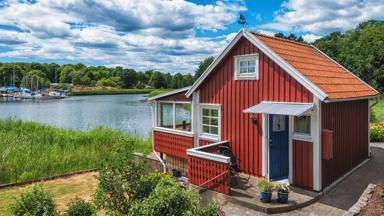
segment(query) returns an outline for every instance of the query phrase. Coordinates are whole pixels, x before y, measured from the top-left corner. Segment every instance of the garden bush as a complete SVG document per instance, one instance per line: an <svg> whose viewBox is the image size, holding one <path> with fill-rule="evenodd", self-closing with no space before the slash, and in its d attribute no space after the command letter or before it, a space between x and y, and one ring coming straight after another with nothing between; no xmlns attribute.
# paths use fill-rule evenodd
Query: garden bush
<svg viewBox="0 0 384 216"><path fill-rule="evenodd" d="M373 125L375 126L371 126L370 131L370 138L371 142L384 142L384 126L382 125Z"/></svg>
<svg viewBox="0 0 384 216"><path fill-rule="evenodd" d="M99 184L94 199L97 208L106 210L108 214L118 215L122 214L124 215L128 213L133 199L132 195L137 188L137 183L138 181L145 171L144 166L144 162L141 160L135 160L133 157L132 150L133 146L122 145L118 151L121 152L114 157L104 159L101 163L98 176Z"/></svg>
<svg viewBox="0 0 384 216"><path fill-rule="evenodd" d="M89 203L84 200L80 198L75 198L69 203L67 212L66 213L67 216L92 216L96 215L96 211L94 206L90 203Z"/></svg>
<svg viewBox="0 0 384 216"><path fill-rule="evenodd" d="M32 190L21 194L20 198L15 200L15 201L11 206L12 213L16 216L27 216L25 215L34 216L52 216L56 214L55 210L56 206L53 200L52 195L44 191L42 187L36 186L32 188Z"/></svg>

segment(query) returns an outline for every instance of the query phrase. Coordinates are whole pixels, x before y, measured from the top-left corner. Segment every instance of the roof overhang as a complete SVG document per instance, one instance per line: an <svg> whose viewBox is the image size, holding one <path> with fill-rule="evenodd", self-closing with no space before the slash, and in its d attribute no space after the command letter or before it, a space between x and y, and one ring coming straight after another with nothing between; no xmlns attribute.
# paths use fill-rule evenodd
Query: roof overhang
<svg viewBox="0 0 384 216"><path fill-rule="evenodd" d="M283 59L255 36L251 33L243 29L242 29L227 46L215 60L211 64L206 70L199 78L191 87L186 93L186 97L190 97L199 87L208 76L216 67L220 62L233 47L240 39L243 36L248 39L251 43L257 47L265 54L275 62L296 80L301 84L319 99L323 101L329 96L317 86L309 80L297 70Z"/></svg>
<svg viewBox="0 0 384 216"><path fill-rule="evenodd" d="M188 91L189 90L191 86L189 86L184 88L178 89L177 89L167 92L160 94L159 95L148 98L148 101L151 101L165 97L176 94L186 91Z"/></svg>
<svg viewBox="0 0 384 216"><path fill-rule="evenodd" d="M242 111L245 113L260 113L269 114L284 115L297 116L301 116L307 114L314 109L315 105L314 103L298 103L280 102L276 102L262 101L262 102L256 105L251 107L244 110Z"/></svg>

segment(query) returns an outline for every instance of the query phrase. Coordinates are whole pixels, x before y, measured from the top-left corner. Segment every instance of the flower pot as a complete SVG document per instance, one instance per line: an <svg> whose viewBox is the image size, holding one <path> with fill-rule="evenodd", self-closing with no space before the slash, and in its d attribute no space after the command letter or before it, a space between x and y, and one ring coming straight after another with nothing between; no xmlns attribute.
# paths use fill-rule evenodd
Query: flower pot
<svg viewBox="0 0 384 216"><path fill-rule="evenodd" d="M288 193L286 193L278 192L278 197L277 201L282 204L284 204L288 202Z"/></svg>
<svg viewBox="0 0 384 216"><path fill-rule="evenodd" d="M261 202L266 203L267 203L271 202L271 198L272 194L271 192L261 192L261 194L260 198Z"/></svg>

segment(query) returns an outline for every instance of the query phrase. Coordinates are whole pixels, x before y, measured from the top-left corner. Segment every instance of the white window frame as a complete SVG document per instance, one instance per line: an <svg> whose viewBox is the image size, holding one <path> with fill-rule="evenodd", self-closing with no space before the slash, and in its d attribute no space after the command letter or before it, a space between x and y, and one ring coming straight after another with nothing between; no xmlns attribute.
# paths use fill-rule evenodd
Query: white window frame
<svg viewBox="0 0 384 216"><path fill-rule="evenodd" d="M200 132L199 130L200 138L202 139L214 141L220 141L221 137L221 105L217 104L201 104L200 107L200 126L199 124ZM203 132L203 109L214 109L218 111L218 134L216 135Z"/></svg>
<svg viewBox="0 0 384 216"><path fill-rule="evenodd" d="M249 54L245 55L240 55L234 56L234 79L237 80L259 80L259 55L257 54ZM240 61L255 61L255 72L249 73L240 73Z"/></svg>
<svg viewBox="0 0 384 216"><path fill-rule="evenodd" d="M305 116L310 118L310 133L305 133L295 132L295 115L293 118L293 139L298 140L307 141L312 142L313 126L312 128L313 122L313 116L311 115L305 115L301 116L296 116L299 117L303 117Z"/></svg>
<svg viewBox="0 0 384 216"><path fill-rule="evenodd" d="M192 102L186 101L156 101L155 120L155 125L154 130L159 131L171 133L175 134L192 136L193 134L194 128L193 124L194 125L193 107ZM176 104L190 104L191 106L191 131L178 130L175 128L176 124ZM173 128L168 128L162 127L158 125L158 105L161 103L165 103L172 104L173 106Z"/></svg>

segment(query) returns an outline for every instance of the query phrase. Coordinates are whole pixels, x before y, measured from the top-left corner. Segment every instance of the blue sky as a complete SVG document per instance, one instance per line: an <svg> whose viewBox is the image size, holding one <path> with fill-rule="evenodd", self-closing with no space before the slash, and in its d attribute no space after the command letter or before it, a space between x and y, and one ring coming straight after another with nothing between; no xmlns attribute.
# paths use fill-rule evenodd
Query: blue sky
<svg viewBox="0 0 384 216"><path fill-rule="evenodd" d="M264 1L224 0L219 1L207 0L163 0L130 1L124 0L65 0L61 1L49 0L26 1L18 0L0 0L0 61L55 62L60 64L81 62L90 65L122 66L142 70L154 69L166 72L192 73L204 58L217 55L241 28L237 21L239 14L244 14L248 22L246 28L261 33L272 35L277 32L292 33L303 36L306 41L311 42L333 31L345 31L353 28L361 22L371 19L384 19L384 0L311 0L309 5L307 0Z"/></svg>

